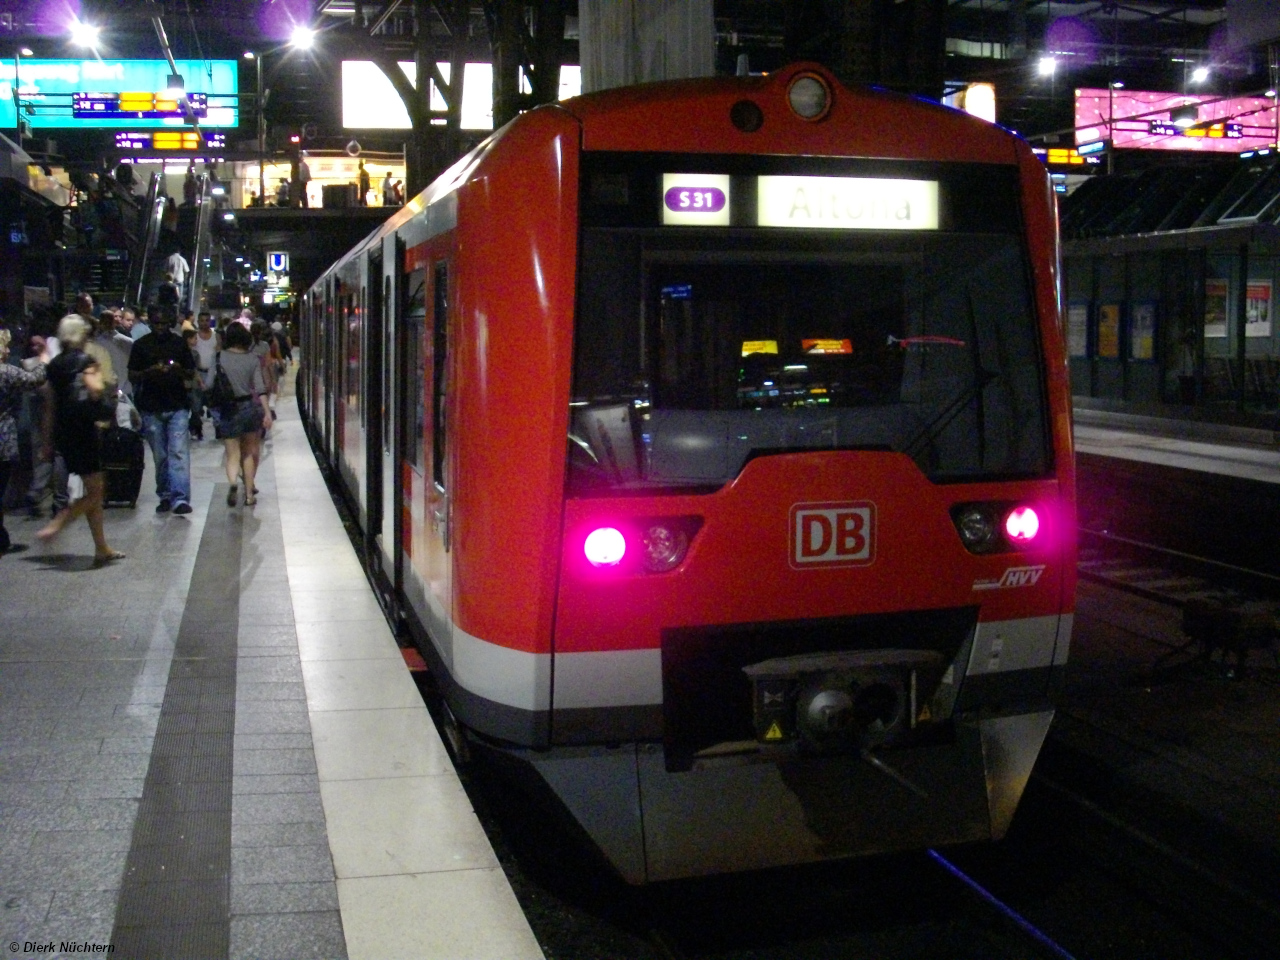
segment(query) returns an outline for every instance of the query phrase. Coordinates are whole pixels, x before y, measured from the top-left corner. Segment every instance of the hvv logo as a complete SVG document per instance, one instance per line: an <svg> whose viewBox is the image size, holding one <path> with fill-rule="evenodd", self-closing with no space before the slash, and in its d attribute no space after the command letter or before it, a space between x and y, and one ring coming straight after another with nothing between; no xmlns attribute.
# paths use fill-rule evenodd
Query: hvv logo
<svg viewBox="0 0 1280 960"><path fill-rule="evenodd" d="M1037 583L1045 569L1045 565L1007 568L1003 575L997 580L979 580L974 582L972 590L985 590L1004 589L1033 586Z"/></svg>
<svg viewBox="0 0 1280 960"><path fill-rule="evenodd" d="M868 565L875 560L875 505L868 501L845 503L818 503L796 504L790 509L791 547L789 560L792 567L797 569L824 566Z"/></svg>

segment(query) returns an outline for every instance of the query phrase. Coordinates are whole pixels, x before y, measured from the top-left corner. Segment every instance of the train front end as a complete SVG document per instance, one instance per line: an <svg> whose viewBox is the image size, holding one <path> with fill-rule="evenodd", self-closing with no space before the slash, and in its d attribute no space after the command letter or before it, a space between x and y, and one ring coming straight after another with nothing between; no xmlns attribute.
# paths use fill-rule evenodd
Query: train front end
<svg viewBox="0 0 1280 960"><path fill-rule="evenodd" d="M621 105L570 104L582 123L577 294L568 459L552 658L550 749L525 756L623 876L641 882L1001 837L1007 828L1052 718L1051 691L1066 659L1074 591L1074 510L1067 392L1058 317L1053 203L1043 172L1016 138L970 118L902 98L844 90L819 69L803 67L695 97L662 86Z"/></svg>

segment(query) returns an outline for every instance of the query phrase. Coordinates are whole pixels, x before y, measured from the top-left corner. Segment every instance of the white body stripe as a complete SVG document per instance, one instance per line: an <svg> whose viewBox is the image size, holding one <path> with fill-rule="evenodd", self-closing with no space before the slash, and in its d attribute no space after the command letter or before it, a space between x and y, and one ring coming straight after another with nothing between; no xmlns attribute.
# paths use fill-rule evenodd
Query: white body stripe
<svg viewBox="0 0 1280 960"><path fill-rule="evenodd" d="M978 623L968 666L967 675L976 675L1048 667L1054 662L1055 645L1058 637L1061 617L1056 615Z"/></svg>
<svg viewBox="0 0 1280 960"><path fill-rule="evenodd" d="M555 708L570 709L657 705L662 703L661 651L657 649L555 654ZM451 656L444 658L456 682L471 693L501 704L527 710L545 710L551 707L552 655L512 650L471 635L454 625ZM967 672L971 676L1065 664L1073 620L1071 613L978 624Z"/></svg>
<svg viewBox="0 0 1280 960"><path fill-rule="evenodd" d="M651 705L663 703L661 651L656 649L645 650L556 654L555 659L554 701L557 709Z"/></svg>

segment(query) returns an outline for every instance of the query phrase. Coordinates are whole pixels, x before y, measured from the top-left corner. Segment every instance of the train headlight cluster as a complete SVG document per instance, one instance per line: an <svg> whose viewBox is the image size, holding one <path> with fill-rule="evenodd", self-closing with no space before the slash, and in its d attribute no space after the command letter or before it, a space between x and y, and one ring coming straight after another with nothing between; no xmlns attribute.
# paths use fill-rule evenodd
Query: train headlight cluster
<svg viewBox="0 0 1280 960"><path fill-rule="evenodd" d="M686 558L691 542L702 522L701 517L669 517L662 518L637 519L609 526L602 526L592 529L582 542L583 554L591 567L601 570L613 569L626 573L664 573L675 570Z"/></svg>
<svg viewBox="0 0 1280 960"><path fill-rule="evenodd" d="M1001 502L959 504L951 509L952 519L963 545L972 553L985 554L1026 548L1035 542L1040 532L1041 524L1038 512L1031 505Z"/></svg>

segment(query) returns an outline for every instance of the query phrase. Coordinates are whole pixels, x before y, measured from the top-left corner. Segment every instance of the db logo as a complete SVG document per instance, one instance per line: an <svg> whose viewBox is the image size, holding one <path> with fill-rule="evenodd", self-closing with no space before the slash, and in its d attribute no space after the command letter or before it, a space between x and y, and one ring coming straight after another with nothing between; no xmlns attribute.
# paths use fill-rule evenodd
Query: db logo
<svg viewBox="0 0 1280 960"><path fill-rule="evenodd" d="M790 512L791 542L790 565L796 569L815 566L869 565L875 559L875 505L868 501L847 503L818 503L793 505Z"/></svg>

